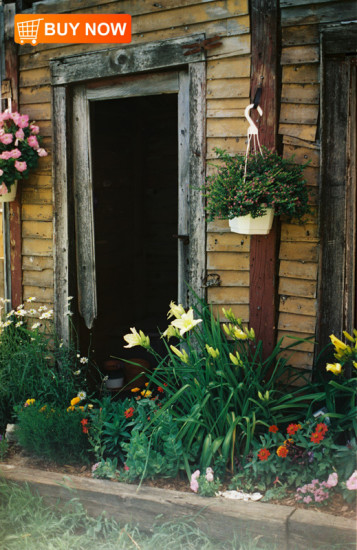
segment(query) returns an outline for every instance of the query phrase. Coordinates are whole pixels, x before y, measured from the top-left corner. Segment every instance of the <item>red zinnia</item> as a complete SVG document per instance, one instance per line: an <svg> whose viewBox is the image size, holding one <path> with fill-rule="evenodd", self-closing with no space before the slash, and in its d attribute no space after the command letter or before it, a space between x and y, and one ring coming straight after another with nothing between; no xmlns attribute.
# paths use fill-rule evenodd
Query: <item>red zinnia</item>
<svg viewBox="0 0 357 550"><path fill-rule="evenodd" d="M88 428L84 426L83 425L83 429L82 430L84 434L87 434L88 432Z"/></svg>
<svg viewBox="0 0 357 550"><path fill-rule="evenodd" d="M321 431L319 432L313 432L311 435L311 439L310 437L311 442L315 443L319 443L324 439L324 435Z"/></svg>
<svg viewBox="0 0 357 550"><path fill-rule="evenodd" d="M324 423L318 423L316 427L316 433L322 433L324 435L328 430L328 428L326 424Z"/></svg>
<svg viewBox="0 0 357 550"><path fill-rule="evenodd" d="M82 427L83 426L84 426L88 424L88 419L84 418L81 420Z"/></svg>
<svg viewBox="0 0 357 550"><path fill-rule="evenodd" d="M275 425L271 425L269 428L269 432L276 433L278 432L278 427Z"/></svg>
<svg viewBox="0 0 357 550"><path fill-rule="evenodd" d="M258 452L258 458L262 461L267 460L271 453L270 453L268 449L264 448Z"/></svg>
<svg viewBox="0 0 357 550"><path fill-rule="evenodd" d="M289 435L294 435L300 428L301 430L301 425L299 424L293 423L288 426L287 430L286 430Z"/></svg>
<svg viewBox="0 0 357 550"><path fill-rule="evenodd" d="M160 385L157 389L158 392L163 393L164 391L164 390Z"/></svg>
<svg viewBox="0 0 357 550"><path fill-rule="evenodd" d="M125 417L128 418L132 417L134 412L134 408L132 407L128 408L124 413Z"/></svg>

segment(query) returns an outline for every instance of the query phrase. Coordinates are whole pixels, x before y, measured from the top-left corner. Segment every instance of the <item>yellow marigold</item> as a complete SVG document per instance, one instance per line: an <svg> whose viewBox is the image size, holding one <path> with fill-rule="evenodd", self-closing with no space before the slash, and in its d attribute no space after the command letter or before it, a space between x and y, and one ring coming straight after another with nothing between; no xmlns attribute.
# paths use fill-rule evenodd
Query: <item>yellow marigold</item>
<svg viewBox="0 0 357 550"><path fill-rule="evenodd" d="M279 446L276 452L279 457L285 458L287 455L289 451L288 450L285 446Z"/></svg>
<svg viewBox="0 0 357 550"><path fill-rule="evenodd" d="M151 397L149 396L153 393L149 390L143 390L142 392L141 390L141 395L144 397Z"/></svg>
<svg viewBox="0 0 357 550"><path fill-rule="evenodd" d="M35 403L35 399L33 398L29 398L31 399L27 399L25 403L25 406L29 406Z"/></svg>
<svg viewBox="0 0 357 550"><path fill-rule="evenodd" d="M80 397L76 396L78 397L73 398L70 403L71 403L71 406L75 406L76 405L81 401Z"/></svg>
<svg viewBox="0 0 357 550"><path fill-rule="evenodd" d="M72 411L76 410L74 409L76 408L72 405L67 408L67 412Z"/></svg>
<svg viewBox="0 0 357 550"><path fill-rule="evenodd" d="M136 387L134 388L133 389L132 387L131 392L135 393L140 391L140 388Z"/></svg>
<svg viewBox="0 0 357 550"><path fill-rule="evenodd" d="M46 410L47 406L48 405L45 405L41 408L40 408L39 412L44 412Z"/></svg>

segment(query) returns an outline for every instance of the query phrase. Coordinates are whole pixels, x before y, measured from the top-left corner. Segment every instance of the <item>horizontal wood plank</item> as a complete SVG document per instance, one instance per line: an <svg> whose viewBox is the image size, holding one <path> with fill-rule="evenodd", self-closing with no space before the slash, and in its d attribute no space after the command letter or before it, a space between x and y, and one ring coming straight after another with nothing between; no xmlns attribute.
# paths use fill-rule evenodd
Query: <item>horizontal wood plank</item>
<svg viewBox="0 0 357 550"><path fill-rule="evenodd" d="M312 84L319 83L319 66L316 64L306 64L302 65L287 65L283 66L282 73L282 80L283 84L285 83L300 84Z"/></svg>
<svg viewBox="0 0 357 550"><path fill-rule="evenodd" d="M52 287L48 288L44 287L36 287L28 285L23 285L23 297L25 300L32 296L36 297L36 305L42 304L46 304L49 309L53 307L53 299L54 295ZM47 305L51 303L51 307Z"/></svg>
<svg viewBox="0 0 357 550"><path fill-rule="evenodd" d="M54 262L53 261L53 257L49 257L27 256L23 256L22 261L22 270L24 271L28 270L33 271L42 271L48 269L53 269Z"/></svg>
<svg viewBox="0 0 357 550"><path fill-rule="evenodd" d="M281 330L295 332L304 332L310 334L315 334L316 316L300 315L291 313L287 313L281 312L279 316L278 328Z"/></svg>
<svg viewBox="0 0 357 550"><path fill-rule="evenodd" d="M22 220L47 221L52 221L53 217L53 209L52 205L26 205L26 204L22 206Z"/></svg>
<svg viewBox="0 0 357 550"><path fill-rule="evenodd" d="M299 24L305 24L328 23L353 20L356 18L356 5L354 0L339 0L323 2L321 5L319 0L317 2L300 5L295 5L287 7L282 7L281 12L281 22L282 26L293 26Z"/></svg>
<svg viewBox="0 0 357 550"><path fill-rule="evenodd" d="M238 136L242 137L246 135L248 126L247 120L244 118L214 118L207 120L207 137L234 137Z"/></svg>
<svg viewBox="0 0 357 550"><path fill-rule="evenodd" d="M281 135L287 135L292 137L296 137L302 140L306 140L314 142L316 138L317 129L317 125L308 125L297 123L280 123L279 126L278 133Z"/></svg>
<svg viewBox="0 0 357 550"><path fill-rule="evenodd" d="M228 220L224 220L216 219L213 221L208 223L207 226L207 232L210 233L231 233Z"/></svg>
<svg viewBox="0 0 357 550"><path fill-rule="evenodd" d="M22 204L52 204L52 189L47 187L45 188L37 188L28 186L28 187L23 188L22 193Z"/></svg>
<svg viewBox="0 0 357 550"><path fill-rule="evenodd" d="M246 77L250 78L250 56L239 56L230 58L215 60L209 60L207 63L207 80L216 79L226 79Z"/></svg>
<svg viewBox="0 0 357 550"><path fill-rule="evenodd" d="M287 331L282 330L278 332L278 340L284 338L282 345L283 347L290 345L296 341L296 346L291 349L298 351L305 351L312 352L314 349L314 338L311 338L311 334L306 333L302 332L296 332L292 333ZM302 342L298 342L296 339L304 340L309 339L308 341Z"/></svg>
<svg viewBox="0 0 357 550"><path fill-rule="evenodd" d="M280 123L289 123L309 125L316 125L318 117L319 111L319 105L301 104L297 105L293 103L282 103L280 111Z"/></svg>
<svg viewBox="0 0 357 550"><path fill-rule="evenodd" d="M294 27L282 27L282 47L289 46L311 44L319 44L320 35L318 25L309 25L298 25Z"/></svg>
<svg viewBox="0 0 357 550"><path fill-rule="evenodd" d="M279 257L280 260L291 260L309 262L318 262L318 248L316 243L304 242L282 242L280 246Z"/></svg>
<svg viewBox="0 0 357 550"><path fill-rule="evenodd" d="M281 225L281 242L288 241L296 242L300 241L319 242L319 235L318 228L317 224L313 224L297 225L283 222Z"/></svg>
<svg viewBox="0 0 357 550"><path fill-rule="evenodd" d="M280 262L279 273L279 277L288 277L296 279L310 280L315 281L317 280L317 276L318 264L311 262L303 262L287 260L283 260Z"/></svg>
<svg viewBox="0 0 357 550"><path fill-rule="evenodd" d="M316 316L316 311L317 305L316 300L307 298L295 297L290 297L280 296L279 307L279 311L287 313L294 313L300 315Z"/></svg>
<svg viewBox="0 0 357 550"><path fill-rule="evenodd" d="M216 138L207 138L207 154L206 158L210 160L213 159L217 159L217 155L214 149L216 148L220 148L226 151L231 154L245 153L246 147L246 137L234 138Z"/></svg>
<svg viewBox="0 0 357 550"><path fill-rule="evenodd" d="M232 304L228 302L223 306L225 310L231 309L234 315L238 318L242 319L242 322L247 323L249 320L249 304ZM228 322L222 311L222 305L217 305L213 304L213 310L215 317L219 319L223 324Z"/></svg>
<svg viewBox="0 0 357 550"><path fill-rule="evenodd" d="M295 46L283 47L281 55L281 65L301 64L314 63L319 62L319 45L305 45Z"/></svg>
<svg viewBox="0 0 357 550"><path fill-rule="evenodd" d="M282 85L281 102L283 103L302 104L319 104L319 99L320 89L318 84L294 84L285 83Z"/></svg>
<svg viewBox="0 0 357 550"><path fill-rule="evenodd" d="M208 252L207 257L207 269L216 270L228 270L249 271L249 254L245 253L223 252Z"/></svg>
<svg viewBox="0 0 357 550"><path fill-rule="evenodd" d="M290 156L294 155L296 163L300 164L304 164L310 160L309 167L319 167L320 163L320 156L319 151L306 148L307 147L302 147L290 145L285 145L283 154L284 158L290 157Z"/></svg>
<svg viewBox="0 0 357 550"><path fill-rule="evenodd" d="M22 234L23 238L52 239L53 235L53 226L52 222L22 221Z"/></svg>
<svg viewBox="0 0 357 550"><path fill-rule="evenodd" d="M232 78L228 79L223 79L211 80L207 82L207 98L249 98L250 82L250 78Z"/></svg>
<svg viewBox="0 0 357 550"><path fill-rule="evenodd" d="M23 285L26 285L34 287L42 287L51 288L53 285L53 269L47 269L42 271L27 271L27 270L23 272Z"/></svg>
<svg viewBox="0 0 357 550"><path fill-rule="evenodd" d="M249 251L250 243L249 237L230 232L228 233L219 234L215 233L208 233L207 238L207 251L211 251L216 252L220 251L223 252L244 252Z"/></svg>
<svg viewBox="0 0 357 550"><path fill-rule="evenodd" d="M234 270L230 271L214 270L208 270L207 275L214 274L220 275L219 276L222 287L235 287L235 286L239 287L243 286L244 287L249 287L249 272L245 271L238 271Z"/></svg>
<svg viewBox="0 0 357 550"><path fill-rule="evenodd" d="M287 296L297 296L309 298L316 298L316 282L298 279L280 277L279 284L279 294Z"/></svg>
<svg viewBox="0 0 357 550"><path fill-rule="evenodd" d="M24 238L22 241L22 255L47 256L52 256L53 252L53 239L40 239Z"/></svg>
<svg viewBox="0 0 357 550"><path fill-rule="evenodd" d="M207 299L209 303L220 304L249 304L249 287L209 287L207 290Z"/></svg>

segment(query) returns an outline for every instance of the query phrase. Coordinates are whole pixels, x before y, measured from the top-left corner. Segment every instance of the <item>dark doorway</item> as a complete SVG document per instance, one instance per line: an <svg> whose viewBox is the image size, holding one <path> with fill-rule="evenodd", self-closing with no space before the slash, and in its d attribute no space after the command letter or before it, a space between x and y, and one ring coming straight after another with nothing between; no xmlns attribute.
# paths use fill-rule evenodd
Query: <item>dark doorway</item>
<svg viewBox="0 0 357 550"><path fill-rule="evenodd" d="M170 300L177 300L178 278L178 244L174 235L178 233L178 175L177 94L167 94L91 102L90 113L96 265L98 316L94 324L92 340L96 358L99 364L110 356L123 357L123 335L129 332L130 327L141 329L154 339L158 327L163 330L167 327L166 314Z"/></svg>

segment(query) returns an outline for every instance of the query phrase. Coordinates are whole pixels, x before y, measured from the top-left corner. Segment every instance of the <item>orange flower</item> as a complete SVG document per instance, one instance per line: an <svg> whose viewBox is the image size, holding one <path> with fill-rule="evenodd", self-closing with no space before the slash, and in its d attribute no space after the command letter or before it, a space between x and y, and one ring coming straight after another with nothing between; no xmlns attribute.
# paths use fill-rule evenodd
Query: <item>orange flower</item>
<svg viewBox="0 0 357 550"><path fill-rule="evenodd" d="M319 432L315 432L311 434L311 439L310 437L311 442L318 444L319 443L324 439L324 435L320 430Z"/></svg>
<svg viewBox="0 0 357 550"><path fill-rule="evenodd" d="M289 451L288 450L285 446L279 446L276 452L279 457L285 458L287 455Z"/></svg>
<svg viewBox="0 0 357 550"><path fill-rule="evenodd" d="M82 430L84 434L88 434L88 428L84 426L83 426Z"/></svg>
<svg viewBox="0 0 357 550"><path fill-rule="evenodd" d="M287 430L286 430L289 435L294 435L300 428L301 430L301 424L300 424L293 423L288 426Z"/></svg>
<svg viewBox="0 0 357 550"><path fill-rule="evenodd" d="M71 406L74 406L80 402L82 400L78 397L76 397L72 399L71 402Z"/></svg>
<svg viewBox="0 0 357 550"><path fill-rule="evenodd" d="M259 452L258 453L258 458L262 461L267 460L271 453L270 453L268 449L264 448L262 450L261 448Z"/></svg>
<svg viewBox="0 0 357 550"><path fill-rule="evenodd" d="M84 426L88 424L88 419L84 418L81 420L82 427L83 426Z"/></svg>
<svg viewBox="0 0 357 550"><path fill-rule="evenodd" d="M278 427L275 425L271 425L269 428L269 432L276 433L279 431Z"/></svg>
<svg viewBox="0 0 357 550"><path fill-rule="evenodd" d="M124 413L125 417L128 418L132 417L135 409L132 407L128 408Z"/></svg>
<svg viewBox="0 0 357 550"><path fill-rule="evenodd" d="M318 423L316 427L316 433L322 433L324 435L328 430L328 428L326 424L324 423Z"/></svg>
<svg viewBox="0 0 357 550"><path fill-rule="evenodd" d="M136 387L132 389L131 388L131 392L135 393L140 391L140 388Z"/></svg>

